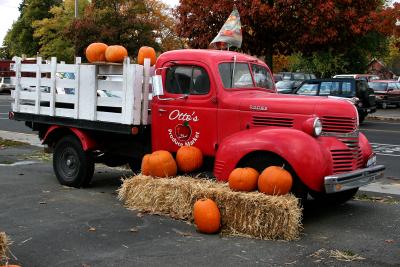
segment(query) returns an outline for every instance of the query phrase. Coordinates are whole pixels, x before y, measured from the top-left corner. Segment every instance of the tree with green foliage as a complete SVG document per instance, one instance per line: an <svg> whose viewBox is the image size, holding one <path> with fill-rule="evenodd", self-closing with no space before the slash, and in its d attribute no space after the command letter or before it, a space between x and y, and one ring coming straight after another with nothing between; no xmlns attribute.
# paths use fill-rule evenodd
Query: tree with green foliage
<svg viewBox="0 0 400 267"><path fill-rule="evenodd" d="M19 7L20 15L17 21L13 23L12 27L8 31L4 39L3 44L6 48L7 54L11 56L16 55L36 56L39 51L40 47L39 41L33 36L34 29L32 25L34 21L41 20L45 18L49 18L51 15L49 12L50 8L61 3L63 0L23 0Z"/></svg>
<svg viewBox="0 0 400 267"><path fill-rule="evenodd" d="M55 56L59 60L69 62L73 62L75 53L73 44L70 39L66 37L67 30L74 20L74 11L75 5L74 0L65 0L60 6L53 6L50 10L51 17L39 20L33 22L34 34L33 36L39 40L39 45L40 47L39 52L42 57L47 58ZM80 0L79 5L78 12L82 14L85 8L89 3L89 0Z"/></svg>
<svg viewBox="0 0 400 267"><path fill-rule="evenodd" d="M130 55L136 55L141 46L151 46L159 51L163 50L163 43L168 50L172 46L170 41L168 46L168 40L178 40L177 35L173 33L173 22L171 17L163 10L167 7L158 0L93 0L87 7L80 18L74 21L69 29L68 34L75 47L75 51L77 55L83 56L86 47L93 42L102 42L111 45L118 44L126 47Z"/></svg>

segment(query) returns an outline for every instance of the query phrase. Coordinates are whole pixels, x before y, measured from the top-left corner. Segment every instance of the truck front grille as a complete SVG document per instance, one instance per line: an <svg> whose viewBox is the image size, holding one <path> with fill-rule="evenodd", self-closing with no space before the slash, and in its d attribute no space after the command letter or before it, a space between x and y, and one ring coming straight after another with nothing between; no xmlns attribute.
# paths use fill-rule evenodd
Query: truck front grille
<svg viewBox="0 0 400 267"><path fill-rule="evenodd" d="M272 126L283 127L287 127L292 128L293 126L293 118L275 117L257 116L253 116L252 121L252 126L255 127Z"/></svg>
<svg viewBox="0 0 400 267"><path fill-rule="evenodd" d="M349 133L354 132L357 128L357 122L356 118L347 117L327 116L323 116L321 119L322 124L323 128L323 132L336 133Z"/></svg>
<svg viewBox="0 0 400 267"><path fill-rule="evenodd" d="M331 150L331 153L333 161L333 172L334 174L352 171L363 167L363 159L362 152L359 146L358 137L354 138L355 137L343 137L338 139L346 144L348 148L346 149Z"/></svg>

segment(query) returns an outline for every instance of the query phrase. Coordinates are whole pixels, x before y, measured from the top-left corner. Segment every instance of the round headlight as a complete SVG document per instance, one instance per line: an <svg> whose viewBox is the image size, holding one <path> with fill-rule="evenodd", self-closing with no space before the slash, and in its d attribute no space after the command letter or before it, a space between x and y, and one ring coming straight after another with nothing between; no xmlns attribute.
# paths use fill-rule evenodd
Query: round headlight
<svg viewBox="0 0 400 267"><path fill-rule="evenodd" d="M315 118L313 126L314 135L316 136L320 136L322 132L322 124L319 118Z"/></svg>

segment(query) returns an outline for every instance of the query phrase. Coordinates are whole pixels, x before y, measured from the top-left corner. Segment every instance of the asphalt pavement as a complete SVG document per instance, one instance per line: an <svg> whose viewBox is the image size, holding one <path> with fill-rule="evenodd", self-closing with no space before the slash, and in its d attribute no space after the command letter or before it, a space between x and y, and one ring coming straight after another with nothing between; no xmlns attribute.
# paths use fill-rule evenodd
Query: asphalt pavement
<svg viewBox="0 0 400 267"><path fill-rule="evenodd" d="M206 235L196 232L194 225L161 216L143 214L125 209L116 198L116 191L121 184L120 178L132 175L129 171L98 166L91 187L84 189L75 189L59 185L53 173L51 161L40 157L41 149L33 146L21 146L0 149L1 168L0 177L0 229L8 234L13 242L10 248L15 257L10 262L32 267L41 266L101 266L269 266L400 266L400 224L399 199L388 197L371 197L361 196L356 200L352 200L341 206L327 208L311 200L305 205L302 234L298 240L289 242L285 241L274 241L232 237L220 235Z"/></svg>

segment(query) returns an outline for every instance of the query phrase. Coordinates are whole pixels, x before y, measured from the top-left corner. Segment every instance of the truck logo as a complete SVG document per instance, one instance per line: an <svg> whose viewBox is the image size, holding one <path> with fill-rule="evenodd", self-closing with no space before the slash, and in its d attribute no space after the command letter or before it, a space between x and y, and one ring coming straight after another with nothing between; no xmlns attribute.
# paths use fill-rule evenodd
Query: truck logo
<svg viewBox="0 0 400 267"><path fill-rule="evenodd" d="M200 120L198 118L195 111L192 112L192 114L184 113L177 109L172 111L171 112L169 115L169 120L176 120L188 122L191 121L196 122Z"/></svg>
<svg viewBox="0 0 400 267"><path fill-rule="evenodd" d="M186 121L182 124L180 124L176 125L175 130L175 136L176 136L178 140L182 141L186 141L190 138L192 131L191 127L189 125L188 121Z"/></svg>
<svg viewBox="0 0 400 267"><path fill-rule="evenodd" d="M259 111L265 111L269 109L265 106L251 105L249 107L250 110Z"/></svg>

